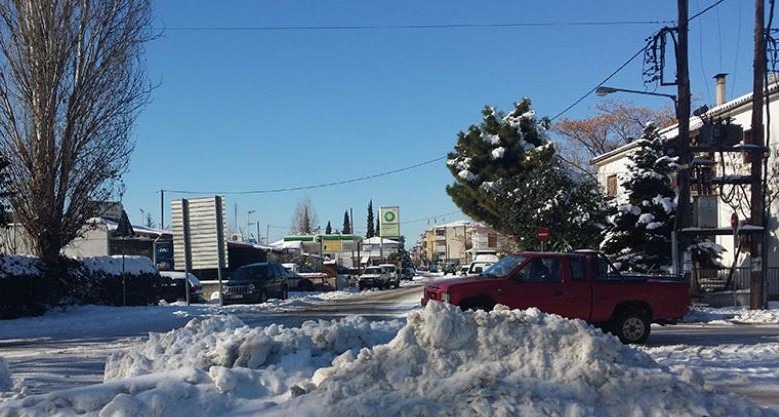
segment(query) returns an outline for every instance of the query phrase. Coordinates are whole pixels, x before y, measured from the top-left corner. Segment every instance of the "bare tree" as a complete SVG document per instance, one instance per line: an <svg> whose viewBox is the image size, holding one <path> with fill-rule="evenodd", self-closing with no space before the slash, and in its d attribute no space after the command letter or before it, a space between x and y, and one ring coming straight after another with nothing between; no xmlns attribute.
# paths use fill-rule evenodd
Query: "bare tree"
<svg viewBox="0 0 779 417"><path fill-rule="evenodd" d="M149 0L0 0L0 152L9 162L10 201L15 217L27 231L33 251L46 263L56 263L61 249L81 233L88 219L101 214L102 202L116 198L134 146L130 138L131 127L141 108L148 102L150 87L141 65L142 45L153 38L150 27L151 10Z"/></svg>
<svg viewBox="0 0 779 417"><path fill-rule="evenodd" d="M295 234L312 234L316 232L317 217L310 200L306 198L306 199L299 201L296 206L292 219L291 231Z"/></svg>
<svg viewBox="0 0 779 417"><path fill-rule="evenodd" d="M580 120L568 119L563 119L553 126L553 131L561 135L566 141L559 153L566 162L573 167L583 172L591 172L590 159L618 148L641 136L645 125L649 122L654 122L656 126L661 127L669 125L675 122L672 110L664 109L658 111L641 107L635 107L623 101L608 100L595 106L598 114L592 118Z"/></svg>

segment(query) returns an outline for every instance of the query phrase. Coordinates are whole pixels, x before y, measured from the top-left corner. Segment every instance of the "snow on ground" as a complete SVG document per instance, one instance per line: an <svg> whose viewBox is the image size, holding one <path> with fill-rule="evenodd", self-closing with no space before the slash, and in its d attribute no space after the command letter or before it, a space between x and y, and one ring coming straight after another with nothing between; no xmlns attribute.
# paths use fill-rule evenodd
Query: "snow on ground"
<svg viewBox="0 0 779 417"><path fill-rule="evenodd" d="M43 331L62 332L107 332L110 323L151 320L159 327L170 326L172 330L153 334L127 351L111 355L105 364L105 383L0 402L0 416L187 416L392 416L447 415L470 416L589 416L639 416L662 415L686 416L779 415L774 410L762 409L738 395L717 393L709 383L722 375L716 367L755 366L757 371L779 382L779 360L765 363L765 355L778 358L779 346L770 343L746 349L742 346L696 348L697 357L684 346L634 349L580 321L570 321L534 310L464 313L452 306L430 303L426 309L409 312L405 325L401 320L370 322L356 315L333 321L310 321L293 328L277 325L251 329L229 312L250 306L219 307L174 305L145 308L118 308L87 306L35 318L0 322L0 334L21 338L40 336ZM688 319L778 322L775 315L739 309L700 309L696 309ZM325 297L355 297L351 292L333 292L268 303L262 307L271 310L319 302ZM12 375L0 359L0 389L8 390ZM703 372L684 365L691 358L701 364Z"/></svg>
<svg viewBox="0 0 779 417"><path fill-rule="evenodd" d="M751 310L746 307L739 307L711 308L699 306L694 306L685 318L684 321L689 323L700 322L715 324L779 324L779 302L769 302L768 309L762 310Z"/></svg>
<svg viewBox="0 0 779 417"><path fill-rule="evenodd" d="M258 306L185 305L181 303L148 307L81 306L48 313L42 317L0 321L0 341L112 336L118 327L145 337L128 349L110 355L105 364L104 383L40 395L26 395L24 381L13 377L0 352L0 417L56 415L111 416L155 415L173 417L264 415L331 416L471 415L476 416L528 415L603 416L697 415L779 415L778 409L762 409L739 396L722 392L741 392L749 385L779 386L779 343L658 346L635 349L621 345L616 339L578 321L569 321L532 310L465 313L438 303L409 313L406 320L368 321L358 315L330 321L309 321L298 327L272 326L251 329L233 315L246 311L289 311L336 299L360 296L355 290L297 294L289 300L274 300ZM695 307L684 321L698 325L779 324L779 310L717 309ZM766 397L777 394L769 390Z"/></svg>

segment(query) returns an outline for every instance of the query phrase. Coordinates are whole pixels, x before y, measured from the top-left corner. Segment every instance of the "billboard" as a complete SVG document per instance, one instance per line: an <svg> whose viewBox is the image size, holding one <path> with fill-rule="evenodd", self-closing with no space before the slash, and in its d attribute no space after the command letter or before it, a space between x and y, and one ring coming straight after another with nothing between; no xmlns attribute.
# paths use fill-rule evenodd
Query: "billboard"
<svg viewBox="0 0 779 417"><path fill-rule="evenodd" d="M225 211L222 197L218 196L200 198L173 200L171 210L174 247L174 264L178 270L184 270L188 262L190 269L206 269L227 267L227 242L223 235L226 228Z"/></svg>
<svg viewBox="0 0 779 417"><path fill-rule="evenodd" d="M379 237L396 238L400 237L399 216L399 207L395 206L388 207L380 207L380 226Z"/></svg>

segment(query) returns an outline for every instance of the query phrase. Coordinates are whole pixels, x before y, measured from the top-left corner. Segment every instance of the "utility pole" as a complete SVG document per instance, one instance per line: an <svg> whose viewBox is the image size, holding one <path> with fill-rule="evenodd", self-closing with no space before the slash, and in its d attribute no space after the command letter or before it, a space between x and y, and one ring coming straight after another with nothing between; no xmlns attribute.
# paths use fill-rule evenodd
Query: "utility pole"
<svg viewBox="0 0 779 417"><path fill-rule="evenodd" d="M764 80L766 69L766 54L764 32L764 0L755 0L755 17L754 40L755 46L753 82L753 90L751 132L751 162L751 219L750 223L759 231L751 234L750 255L751 264L750 283L750 309L762 309L764 305L763 271L766 261L763 256L764 252L763 242L765 237L765 231L763 223L763 197L762 166L764 154L763 98Z"/></svg>
<svg viewBox="0 0 779 417"><path fill-rule="evenodd" d="M678 142L679 156L678 186L679 190L675 230L680 237L684 235L681 231L691 225L691 212L689 174L691 160L689 127L690 111L690 87L688 65L688 0L678 0L678 25L677 29L678 43L675 51L676 55L677 95ZM683 267L676 269L684 274L684 256L679 256L678 260ZM690 279L691 291L695 290L695 281Z"/></svg>
<svg viewBox="0 0 779 417"><path fill-rule="evenodd" d="M164 189L161 189L160 192L161 197L160 204L161 215L160 218L160 230L164 230Z"/></svg>

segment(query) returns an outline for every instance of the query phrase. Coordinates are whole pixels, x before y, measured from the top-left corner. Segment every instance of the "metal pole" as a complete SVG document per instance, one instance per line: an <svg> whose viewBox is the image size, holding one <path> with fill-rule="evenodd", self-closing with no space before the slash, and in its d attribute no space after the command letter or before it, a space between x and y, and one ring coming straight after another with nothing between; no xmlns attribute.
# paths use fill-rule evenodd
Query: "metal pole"
<svg viewBox="0 0 779 417"><path fill-rule="evenodd" d="M160 191L161 196L160 205L161 216L160 219L160 230L164 230L164 191L162 188Z"/></svg>

